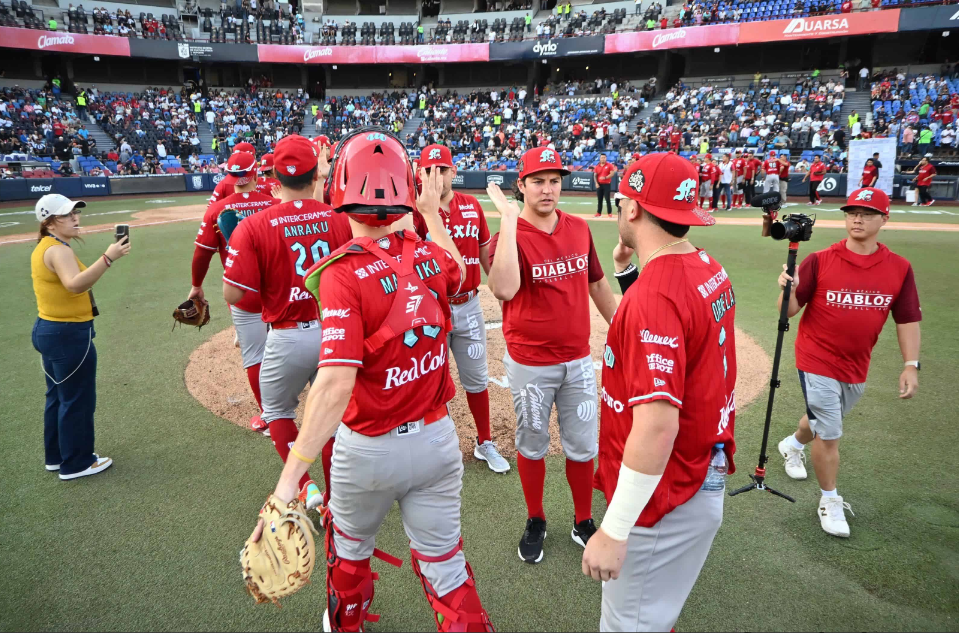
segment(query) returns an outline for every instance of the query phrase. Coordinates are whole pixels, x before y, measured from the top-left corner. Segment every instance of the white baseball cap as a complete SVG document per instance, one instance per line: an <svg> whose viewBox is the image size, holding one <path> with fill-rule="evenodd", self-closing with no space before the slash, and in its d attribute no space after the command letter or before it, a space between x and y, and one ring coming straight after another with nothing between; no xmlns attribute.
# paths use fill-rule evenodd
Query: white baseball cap
<svg viewBox="0 0 959 633"><path fill-rule="evenodd" d="M933 154L931 153L927 153L923 156L926 158L932 158L933 156Z"/></svg>
<svg viewBox="0 0 959 633"><path fill-rule="evenodd" d="M83 200L73 201L60 194L47 194L38 200L35 207L36 218L40 222L52 216L63 216L68 215L76 209L80 209L85 208L86 204Z"/></svg>

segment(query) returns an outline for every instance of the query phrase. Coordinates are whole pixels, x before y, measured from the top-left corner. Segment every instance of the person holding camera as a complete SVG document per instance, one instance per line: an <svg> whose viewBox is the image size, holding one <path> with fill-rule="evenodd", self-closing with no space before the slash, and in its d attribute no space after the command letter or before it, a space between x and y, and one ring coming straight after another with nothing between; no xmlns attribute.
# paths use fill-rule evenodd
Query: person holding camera
<svg viewBox="0 0 959 633"><path fill-rule="evenodd" d="M797 481L806 479L804 445L812 443L812 458L822 495L817 512L824 532L840 537L849 537L850 530L843 511L850 507L837 492L837 477L839 469L839 443L843 429L843 420L863 395L872 351L890 311L895 319L899 345L905 365L899 379L900 399L910 399L917 393L918 385L921 310L913 271L909 262L877 241L879 230L888 222L890 203L887 194L876 188L863 188L853 191L844 207L847 238L826 249L807 255L792 278L783 271L778 280L782 289L791 281L796 289L789 297L788 316L792 317L805 307L799 326L795 347L796 362L807 411L799 422L798 431L779 442L778 450L784 458L786 474Z"/></svg>
<svg viewBox="0 0 959 633"><path fill-rule="evenodd" d="M58 472L62 481L96 474L110 467L113 460L94 454L94 415L96 400L97 352L92 340L95 336L93 321L98 312L91 288L114 262L130 252L129 237L110 245L104 254L88 268L81 263L69 244L79 236L79 213L86 205L84 201L72 201L60 194L47 194L36 203L35 212L40 225L38 243L31 257L31 271L38 308L38 317L33 328L32 341L41 358L47 386L44 416L44 438L46 471Z"/></svg>

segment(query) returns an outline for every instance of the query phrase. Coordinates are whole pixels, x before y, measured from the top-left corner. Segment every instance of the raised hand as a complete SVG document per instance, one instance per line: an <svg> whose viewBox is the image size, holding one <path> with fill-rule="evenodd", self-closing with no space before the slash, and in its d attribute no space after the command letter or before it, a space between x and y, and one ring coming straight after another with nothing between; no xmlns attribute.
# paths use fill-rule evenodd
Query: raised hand
<svg viewBox="0 0 959 633"><path fill-rule="evenodd" d="M497 184L490 182L487 187L487 192L492 202L503 219L514 219L519 217L520 213L519 207L515 201L507 199L505 195Z"/></svg>

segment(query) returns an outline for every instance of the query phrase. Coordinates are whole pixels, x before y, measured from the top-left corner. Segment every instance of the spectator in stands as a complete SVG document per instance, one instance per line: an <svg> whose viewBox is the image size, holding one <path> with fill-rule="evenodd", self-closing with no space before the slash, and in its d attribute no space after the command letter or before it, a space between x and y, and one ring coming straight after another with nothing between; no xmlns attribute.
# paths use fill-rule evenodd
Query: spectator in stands
<svg viewBox="0 0 959 633"><path fill-rule="evenodd" d="M927 126L922 126L918 136L918 153L925 156L929 151L933 140L934 134L932 130Z"/></svg>

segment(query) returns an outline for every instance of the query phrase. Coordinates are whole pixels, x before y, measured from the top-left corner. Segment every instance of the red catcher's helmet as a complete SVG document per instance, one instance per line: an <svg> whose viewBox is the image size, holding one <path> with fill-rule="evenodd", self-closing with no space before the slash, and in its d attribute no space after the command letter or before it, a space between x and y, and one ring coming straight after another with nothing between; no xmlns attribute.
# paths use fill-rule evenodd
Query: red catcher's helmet
<svg viewBox="0 0 959 633"><path fill-rule="evenodd" d="M362 128L354 131L338 142L332 157L331 171L325 189L325 200L338 212L345 212L353 220L374 227L387 226L415 210L416 193L414 176L407 152L401 141L395 135L378 128Z"/></svg>

